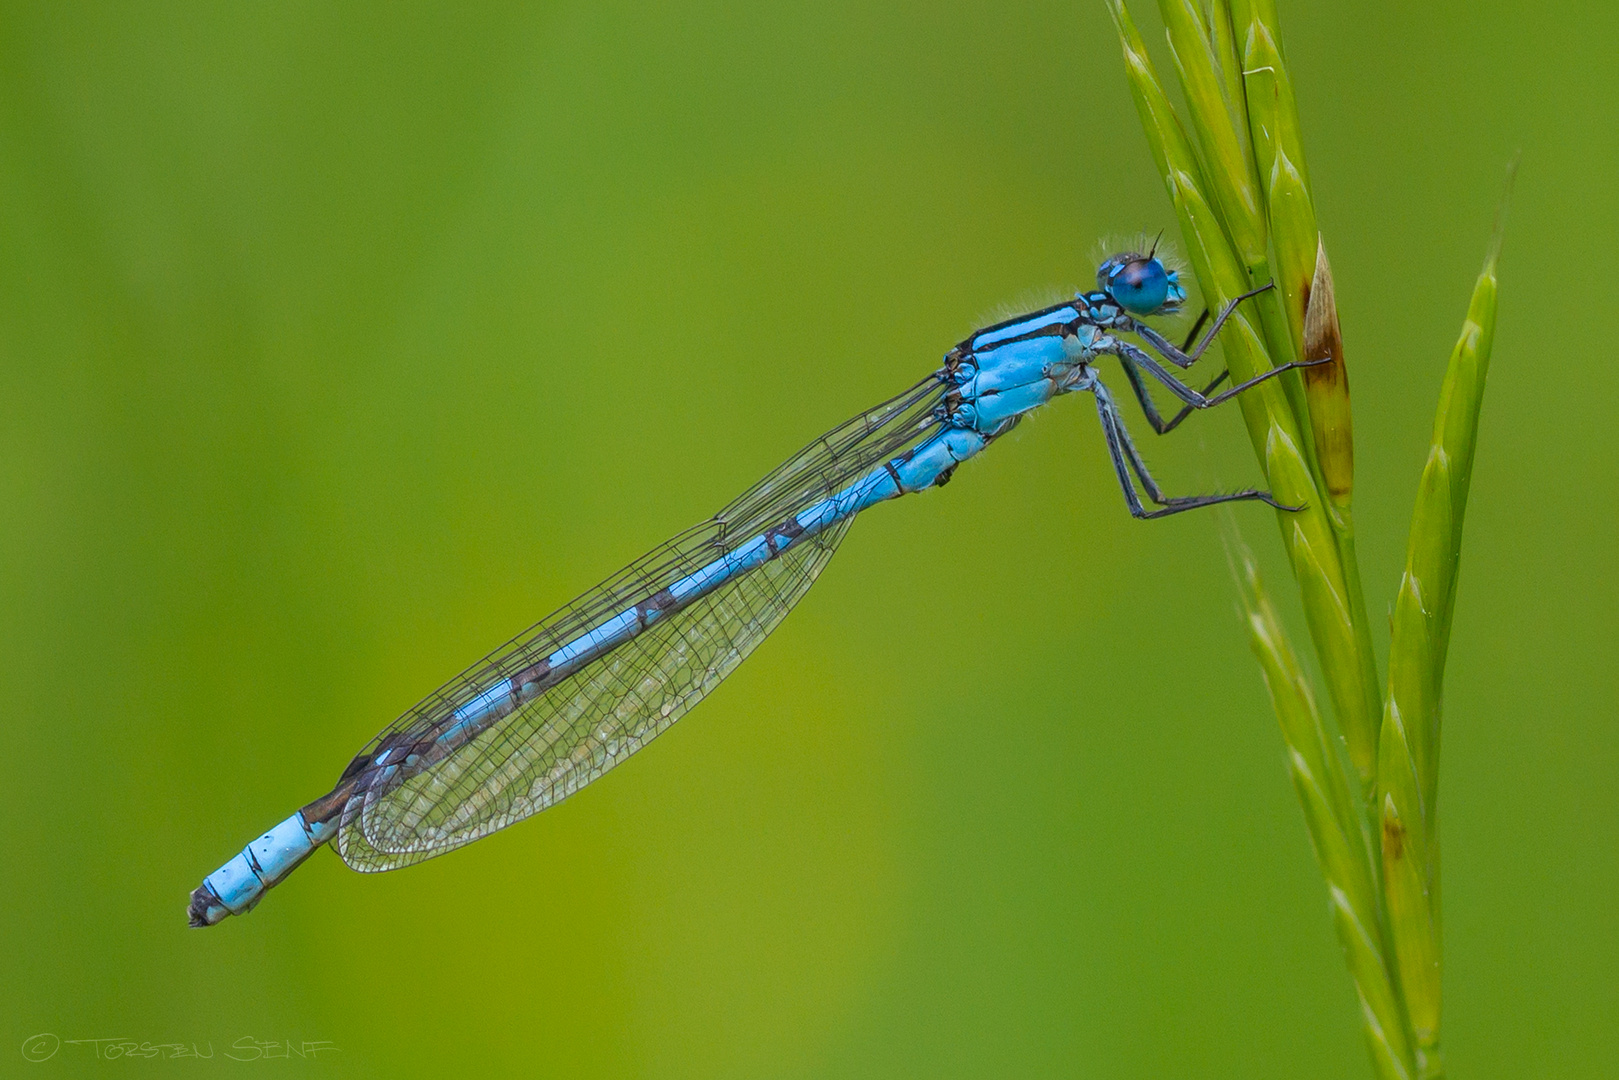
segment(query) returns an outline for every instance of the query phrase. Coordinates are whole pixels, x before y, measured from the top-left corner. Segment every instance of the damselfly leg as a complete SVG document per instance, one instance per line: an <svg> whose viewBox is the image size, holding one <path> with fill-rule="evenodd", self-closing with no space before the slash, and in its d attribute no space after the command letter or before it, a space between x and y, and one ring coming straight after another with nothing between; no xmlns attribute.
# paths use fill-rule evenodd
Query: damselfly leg
<svg viewBox="0 0 1619 1080"><path fill-rule="evenodd" d="M1274 287L1271 282L1240 295L1227 302L1197 346L1189 351L1184 347L1178 348L1154 329L1138 320L1135 324L1134 331L1163 357L1183 369L1191 367L1209 346L1229 318L1241 303Z"/></svg>
<svg viewBox="0 0 1619 1080"><path fill-rule="evenodd" d="M1128 369L1131 365L1138 366L1158 380L1191 409L1205 409L1224 402L1259 383L1292 369L1308 367L1329 362L1330 358L1305 361L1295 361L1273 368L1213 396L1207 394L1224 379L1224 373L1201 392L1183 383L1148 353L1126 342L1115 340L1103 348L1118 356ZM1135 377L1131 377L1132 385L1139 386ZM1143 408L1147 399L1143 396ZM1172 425L1160 430L1167 431Z"/></svg>
<svg viewBox="0 0 1619 1080"><path fill-rule="evenodd" d="M1312 366L1326 361L1297 361L1273 368L1217 394L1213 392L1229 377L1224 370L1201 391L1184 384L1148 352L1117 338L1099 349L1116 354L1149 423L1158 434L1168 434L1196 409L1206 409L1226 401L1257 384L1293 368ZM1181 497L1165 495L1148 470L1107 388L1093 376L1088 387L1096 396L1098 411L1113 463L1131 514L1138 518L1156 518L1204 506L1235 501L1262 501L1280 510L1299 510L1278 502L1268 493L1254 488L1232 493ZM1200 356L1238 303L1272 286L1266 286L1228 302L1196 348L1186 351L1209 315L1205 309L1180 349L1138 322L1135 331L1168 359L1180 364L1179 356L1190 362ZM1142 375L1143 370L1166 386L1184 405L1168 422L1161 417ZM1147 510L1135 488L1135 480L1160 509Z"/></svg>
<svg viewBox="0 0 1619 1080"><path fill-rule="evenodd" d="M1270 493L1254 489L1218 494L1178 497L1165 495L1151 475L1133 442L1118 410L1105 386L1097 379L1089 388L1096 397L1098 412L1112 461L1130 513L1138 519L1154 519L1202 507L1236 501L1261 501L1277 509L1295 511L1303 508L1288 506L1277 502ZM1142 502L1131 476L1132 472L1158 509L1148 510Z"/></svg>
<svg viewBox="0 0 1619 1080"><path fill-rule="evenodd" d="M1163 420L1137 368L1129 359L1121 357L1121 364L1148 421L1158 435L1168 434L1194 411L1193 405L1184 405L1176 415L1167 422ZM1181 350L1188 349L1209 317L1209 311L1205 307L1187 335ZM1228 371L1223 371L1201 391L1205 395L1211 394L1228 376Z"/></svg>

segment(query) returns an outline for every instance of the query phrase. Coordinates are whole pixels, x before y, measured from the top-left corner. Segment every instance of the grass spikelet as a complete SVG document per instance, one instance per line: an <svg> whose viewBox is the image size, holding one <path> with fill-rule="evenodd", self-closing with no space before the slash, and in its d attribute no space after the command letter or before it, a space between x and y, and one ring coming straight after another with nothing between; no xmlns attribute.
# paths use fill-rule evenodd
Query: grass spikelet
<svg viewBox="0 0 1619 1080"><path fill-rule="evenodd" d="M1307 594L1335 601L1305 607L1312 638L1330 673L1328 691L1365 789L1370 787L1375 770L1380 696L1365 626L1356 626L1355 612L1364 610L1363 600L1349 593L1358 580L1343 564L1339 539L1327 512L1328 501L1315 480L1313 441L1298 420L1303 414L1281 385L1288 376L1258 386L1238 398L1257 454L1277 498L1302 510L1282 515L1281 525L1297 577ZM1265 282L1253 280L1232 244L1233 228L1208 197L1203 166L1165 94L1137 30L1122 0L1107 0L1124 50L1126 70L1150 145L1177 210L1190 261L1211 309ZM1222 331L1221 342L1233 380L1241 380L1278 365L1267 342L1278 335L1256 328L1248 310L1239 309ZM1189 108L1198 114L1197 130L1232 129L1234 121L1219 91L1220 79L1201 78L1202 89L1185 88ZM1175 14L1185 35L1193 40L1184 51L1206 69L1215 60L1195 11L1165 0L1166 12ZM1206 162L1209 172L1226 166L1245 171L1247 163L1216 155ZM1275 290L1262 296L1255 308L1263 318L1266 303L1275 304ZM1295 390L1302 400L1302 385L1294 380ZM1227 178L1235 189L1240 178Z"/></svg>
<svg viewBox="0 0 1619 1080"><path fill-rule="evenodd" d="M1365 1036L1380 1077L1405 1079L1414 1076L1411 1050L1405 1036L1406 1028L1381 941L1381 905L1374 865L1369 858L1356 805L1337 757L1334 739L1323 720L1289 640L1266 593L1252 554L1237 535L1233 519L1227 516L1227 544L1244 609L1250 645L1260 666L1286 744L1291 777L1302 807L1310 839L1328 887L1334 925L1361 1002Z"/></svg>
<svg viewBox="0 0 1619 1080"><path fill-rule="evenodd" d="M1379 802L1385 893L1403 993L1417 1043L1419 1075L1425 1079L1444 1075L1440 1044L1441 977L1442 973L1437 815L1439 746L1443 675L1459 567L1462 531L1496 313L1496 268L1501 236L1499 223L1444 379L1431 447L1421 478L1408 545L1406 567L1395 604L1379 769Z"/></svg>
<svg viewBox="0 0 1619 1080"><path fill-rule="evenodd" d="M1318 239L1313 278L1308 291L1303 328L1303 358L1331 361L1303 371L1313 437L1323 482L1334 507L1344 511L1350 506L1353 486L1353 436L1347 371L1330 267L1323 242Z"/></svg>
<svg viewBox="0 0 1619 1080"><path fill-rule="evenodd" d="M1178 216L1191 264L1211 308L1266 282L1277 285L1230 319L1220 338L1231 375L1238 380L1300 358L1331 361L1259 386L1239 397L1251 440L1275 496L1301 509L1279 513L1279 522L1337 726L1323 716L1245 546L1230 542L1249 633L1286 745L1290 773L1327 887L1331 914L1357 994L1374 1073L1383 1080L1432 1080L1443 1075L1440 1036L1442 950L1437 804L1442 678L1454 606L1461 537L1495 317L1499 225L1444 381L1430 452L1422 474L1403 576L1393 606L1387 697L1379 684L1354 544L1352 412L1335 287L1306 170L1293 87L1283 56L1273 0L1158 0L1185 103L1185 119L1172 107L1123 0L1106 0L1118 29L1129 81L1150 147Z"/></svg>
<svg viewBox="0 0 1619 1080"><path fill-rule="evenodd" d="M1175 63L1189 106L1188 111L1206 166L1205 172L1235 253L1250 274L1266 263L1265 230L1245 124L1239 127L1241 104L1228 98L1228 86L1201 13L1193 0L1163 0L1159 3Z"/></svg>

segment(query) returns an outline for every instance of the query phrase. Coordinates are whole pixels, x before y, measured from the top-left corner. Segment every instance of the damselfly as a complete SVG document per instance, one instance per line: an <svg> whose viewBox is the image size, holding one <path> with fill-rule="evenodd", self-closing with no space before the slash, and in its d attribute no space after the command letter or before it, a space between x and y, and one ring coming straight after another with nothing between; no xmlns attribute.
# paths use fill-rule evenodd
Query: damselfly
<svg viewBox="0 0 1619 1080"><path fill-rule="evenodd" d="M1225 372L1200 391L1183 384L1163 363L1189 369L1247 294L1227 303L1194 348L1206 312L1180 349L1141 320L1178 311L1186 296L1175 274L1151 253L1125 252L1101 263L1095 291L979 330L947 353L941 367L905 391L824 434L711 518L670 540L476 664L382 731L346 767L335 787L254 841L192 891L188 912L191 926L206 926L245 912L319 846L331 840L350 868L374 872L413 864L472 842L556 803L597 778L663 732L726 677L772 630L813 583L858 513L880 502L947 483L957 467L1011 429L1024 415L1063 394L1084 390L1093 394L1107 445L1131 514L1147 519L1222 502L1254 499L1288 510L1259 489L1190 497L1167 497L1151 477L1094 365L1101 356L1116 356L1154 431L1168 433L1194 409L1208 408L1297 364L1283 365L1216 394ZM1153 404L1144 376L1162 383L1184 406L1166 422Z"/></svg>

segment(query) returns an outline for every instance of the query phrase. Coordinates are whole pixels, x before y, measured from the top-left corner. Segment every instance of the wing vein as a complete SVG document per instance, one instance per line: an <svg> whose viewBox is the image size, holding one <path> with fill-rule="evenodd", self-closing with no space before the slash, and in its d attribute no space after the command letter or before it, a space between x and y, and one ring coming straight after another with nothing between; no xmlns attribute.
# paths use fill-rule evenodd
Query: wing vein
<svg viewBox="0 0 1619 1080"><path fill-rule="evenodd" d="M566 798L650 742L713 689L769 634L814 581L849 528L846 516L807 537L795 518L922 441L934 429L946 386L934 375L824 434L710 518L676 536L549 616L433 693L376 736L343 774L350 787L335 845L356 870L386 870L420 861L487 835ZM717 560L735 558L744 569L684 602L670 591Z"/></svg>

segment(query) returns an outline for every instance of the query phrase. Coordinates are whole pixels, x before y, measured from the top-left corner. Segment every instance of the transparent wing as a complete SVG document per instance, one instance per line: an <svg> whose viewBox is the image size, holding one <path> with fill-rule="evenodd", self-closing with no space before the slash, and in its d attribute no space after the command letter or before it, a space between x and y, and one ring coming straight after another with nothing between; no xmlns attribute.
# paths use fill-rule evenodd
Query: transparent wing
<svg viewBox="0 0 1619 1080"><path fill-rule="evenodd" d="M474 840L558 802L620 763L669 727L742 662L806 592L848 528L846 523L762 566L649 630L520 708L443 761L377 794L356 799L336 839L344 861L357 869L383 870L413 863Z"/></svg>
<svg viewBox="0 0 1619 1080"><path fill-rule="evenodd" d="M848 529L845 520L645 627L642 631L521 703L514 698L465 741L444 753L445 733L482 700L518 682L561 649L748 541L839 491L881 463L915 446L936 427L935 411L947 389L932 377L840 426L805 448L718 514L662 545L465 672L381 732L346 770L338 790L348 790L335 845L346 863L358 870L385 870L415 863L485 836L562 800L647 744L711 691L768 635L811 585Z"/></svg>

